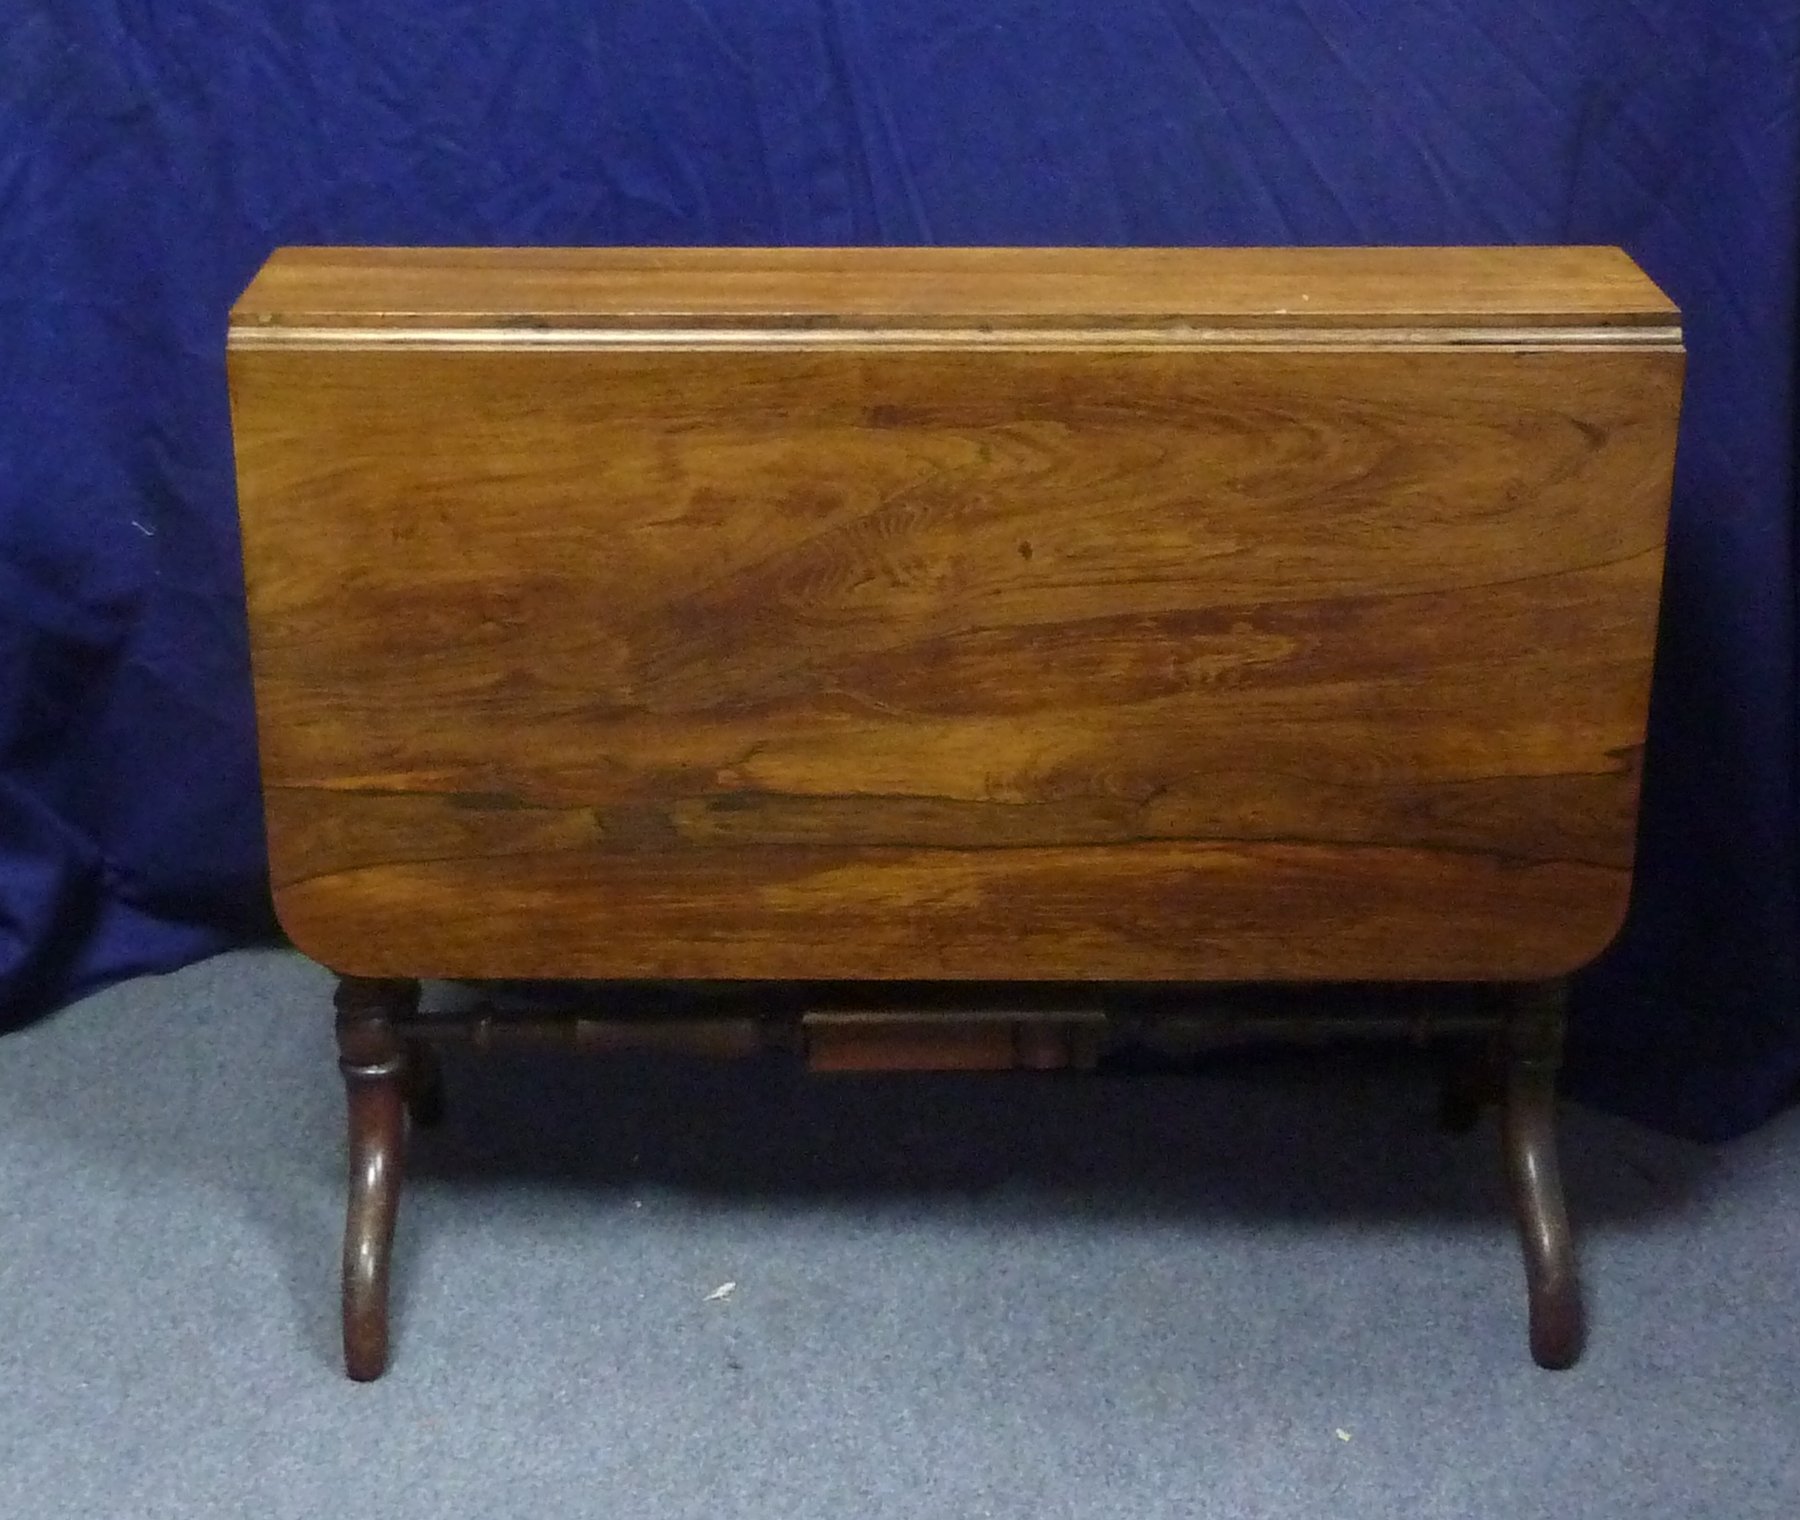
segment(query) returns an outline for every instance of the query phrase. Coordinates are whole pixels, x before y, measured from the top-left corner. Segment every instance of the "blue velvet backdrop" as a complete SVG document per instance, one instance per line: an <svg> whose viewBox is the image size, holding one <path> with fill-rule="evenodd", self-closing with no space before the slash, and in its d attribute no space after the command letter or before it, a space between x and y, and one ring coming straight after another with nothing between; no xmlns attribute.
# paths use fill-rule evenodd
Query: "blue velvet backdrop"
<svg viewBox="0 0 1800 1520"><path fill-rule="evenodd" d="M262 258L279 243L1246 243L1619 242L1685 307L1691 354L1635 908L1617 950L1581 984L1574 1071L1584 1091L1670 1127L1716 1136L1751 1125L1791 1093L1800 1074L1794 645L1796 239L1800 229L1800 3L1789 0L791 0L4 0L0 7L0 1028L101 983L268 931L222 364L223 317Z"/></svg>

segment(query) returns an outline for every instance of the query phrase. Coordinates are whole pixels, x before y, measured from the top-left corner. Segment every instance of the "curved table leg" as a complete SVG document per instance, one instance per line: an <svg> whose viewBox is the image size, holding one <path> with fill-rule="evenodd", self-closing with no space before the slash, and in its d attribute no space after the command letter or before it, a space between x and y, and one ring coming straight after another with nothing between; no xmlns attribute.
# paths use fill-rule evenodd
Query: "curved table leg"
<svg viewBox="0 0 1800 1520"><path fill-rule="evenodd" d="M419 992L417 982L341 978L336 997L336 1029L348 1103L348 1200L343 1255L342 1311L345 1366L349 1377L363 1382L378 1377L385 1368L388 1346L388 1297L391 1248L402 1180L406 1128L407 1052L393 1025L416 1008Z"/></svg>
<svg viewBox="0 0 1800 1520"><path fill-rule="evenodd" d="M1538 1365L1556 1370L1571 1366L1580 1354L1584 1332L1583 1313L1574 1249L1559 1176L1555 1136L1556 1073L1560 1058L1565 990L1561 983L1520 989L1508 1016L1502 1123L1503 1154L1524 1255L1528 1289L1531 1352Z"/></svg>

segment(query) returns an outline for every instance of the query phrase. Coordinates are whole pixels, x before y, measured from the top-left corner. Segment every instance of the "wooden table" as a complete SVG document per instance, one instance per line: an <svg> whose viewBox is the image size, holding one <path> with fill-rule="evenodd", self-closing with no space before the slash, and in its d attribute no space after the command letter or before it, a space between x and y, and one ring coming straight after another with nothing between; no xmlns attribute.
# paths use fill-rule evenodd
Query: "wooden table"
<svg viewBox="0 0 1800 1520"><path fill-rule="evenodd" d="M352 1110L345 1344L352 1376L374 1377L386 1361L385 1281L409 1098L429 1111L432 1041L458 1028L417 1014L418 978L1491 984L1517 990L1490 1022L1509 1059L1504 1128L1530 1269L1533 1350L1546 1365L1573 1360L1581 1328L1551 1135L1560 979L1602 950L1625 912L1683 352L1676 310L1617 249L1302 250L283 250L234 309L228 354L274 900L295 943L342 975L339 1033ZM1019 1052L1024 1065L1075 1059L1104 1036L1009 1013L986 1021L863 1015L869 1051ZM777 1035L754 1020L714 1029L593 1020L585 1037L750 1047ZM840 1014L779 1037L844 1052L858 1018Z"/></svg>

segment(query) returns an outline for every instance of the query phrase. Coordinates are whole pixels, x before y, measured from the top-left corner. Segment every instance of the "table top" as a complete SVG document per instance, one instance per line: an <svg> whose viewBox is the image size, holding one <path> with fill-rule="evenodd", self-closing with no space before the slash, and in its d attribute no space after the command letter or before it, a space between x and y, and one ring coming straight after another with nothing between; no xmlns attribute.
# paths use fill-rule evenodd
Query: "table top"
<svg viewBox="0 0 1800 1520"><path fill-rule="evenodd" d="M1155 328L1562 328L1670 332L1679 320L1675 306L1621 250L1606 247L1300 248L370 248L287 248L275 254L233 309L233 342L255 342L259 333L450 328L512 332L712 326L767 328L950 328L972 326Z"/></svg>
<svg viewBox="0 0 1800 1520"><path fill-rule="evenodd" d="M369 976L1225 980L1530 979L1563 974L1602 949L1625 911L1682 363L1674 312L1616 250L353 250L281 253L240 304L229 359L258 720L275 905L294 942L336 970Z"/></svg>

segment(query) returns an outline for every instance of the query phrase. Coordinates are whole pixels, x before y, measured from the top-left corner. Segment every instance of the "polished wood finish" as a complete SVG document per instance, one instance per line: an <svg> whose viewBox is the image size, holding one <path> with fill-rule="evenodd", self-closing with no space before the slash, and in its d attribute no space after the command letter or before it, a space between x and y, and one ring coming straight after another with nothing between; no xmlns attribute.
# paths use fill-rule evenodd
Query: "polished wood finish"
<svg viewBox="0 0 1800 1520"><path fill-rule="evenodd" d="M321 341L321 334L491 331L506 343L523 334L748 328L797 331L809 342L842 330L860 341L892 331L968 330L998 342L1014 327L1123 328L1178 339L1190 328L1217 325L1247 330L1413 326L1448 329L1673 328L1677 310L1619 249L1586 247L1452 248L1105 249L1101 248L645 248L549 249L291 248L275 254L231 314L233 345Z"/></svg>
<svg viewBox="0 0 1800 1520"><path fill-rule="evenodd" d="M992 1011L962 1010L941 1002L915 1008L877 991L850 1009L806 1009L749 993L739 1013L661 1017L597 1007L546 1018L503 1013L484 1003L451 1014L419 1013L417 984L342 979L338 995L340 1041L351 1102L351 1188L344 1251L344 1344L347 1370L358 1381L380 1376L387 1360L389 1262L402 1178L406 1107L413 1105L418 1062L437 1042L467 1045L562 1044L588 1054L646 1050L712 1058L744 1058L779 1052L801 1055L815 1073L1093 1069L1107 1054L1137 1050L1176 1057L1247 1044L1292 1043L1321 1046L1364 1040L1410 1043L1438 1050L1447 1065L1446 1120L1459 1130L1474 1127L1484 1103L1499 1103L1501 1148L1525 1263L1532 1356L1546 1369L1568 1368L1579 1356L1585 1331L1575 1252L1559 1178L1554 1120L1566 988L1561 982L1499 989L1434 989L1399 999L1394 988L1365 1000L1245 997L1194 989L1186 1006L1140 1008L1035 1006L1029 994Z"/></svg>
<svg viewBox="0 0 1800 1520"><path fill-rule="evenodd" d="M265 791L277 911L302 948L360 975L1249 979L1548 978L1589 959L1612 935L1625 905L1682 354L1670 306L1616 250L339 251L278 255L233 316L231 371Z"/></svg>
<svg viewBox="0 0 1800 1520"><path fill-rule="evenodd" d="M1502 1125L1503 1156L1519 1230L1527 1277L1531 1352L1538 1364L1550 1370L1571 1367L1580 1353L1584 1336L1584 1319L1575 1252L1560 1179L1555 1136L1556 1075L1561 1056L1566 989L1560 982L1520 989L1505 1028L1506 1059Z"/></svg>
<svg viewBox="0 0 1800 1520"><path fill-rule="evenodd" d="M1533 1356L1566 1367L1581 1348L1581 1302L1553 1144L1561 976L1604 946L1625 910L1682 358L1677 312L1617 249L1291 250L286 250L233 311L229 357L260 741L276 908L296 943L341 973L338 1034L349 1099L350 1193L343 1262L346 1367L365 1380L386 1365L389 1264L408 1126L442 1114L435 1043L536 1037L728 1055L792 1048L825 1070L1090 1066L1110 1039L1180 1050L1256 1037L1417 1036L1411 1013L1295 1018L1268 1009L1139 1020L826 1008L804 1016L505 1020L417 1015L417 976L1084 982L1501 982L1523 990L1441 1022L1454 1043L1443 1117L1465 1127L1494 1095L1527 1270Z"/></svg>
<svg viewBox="0 0 1800 1520"><path fill-rule="evenodd" d="M802 1026L808 1068L820 1072L896 1071L984 1071L1092 1069L1109 1034L1104 1012L1039 1010L1027 1016L1012 1012L823 1010L807 1013Z"/></svg>
<svg viewBox="0 0 1800 1520"><path fill-rule="evenodd" d="M379 1377L387 1362L390 1259L403 1177L407 1119L408 1057L399 1027L416 1008L420 989L413 981L341 978L336 996L338 1045L348 1101L348 1197L342 1268L343 1347L348 1376L362 1382Z"/></svg>

